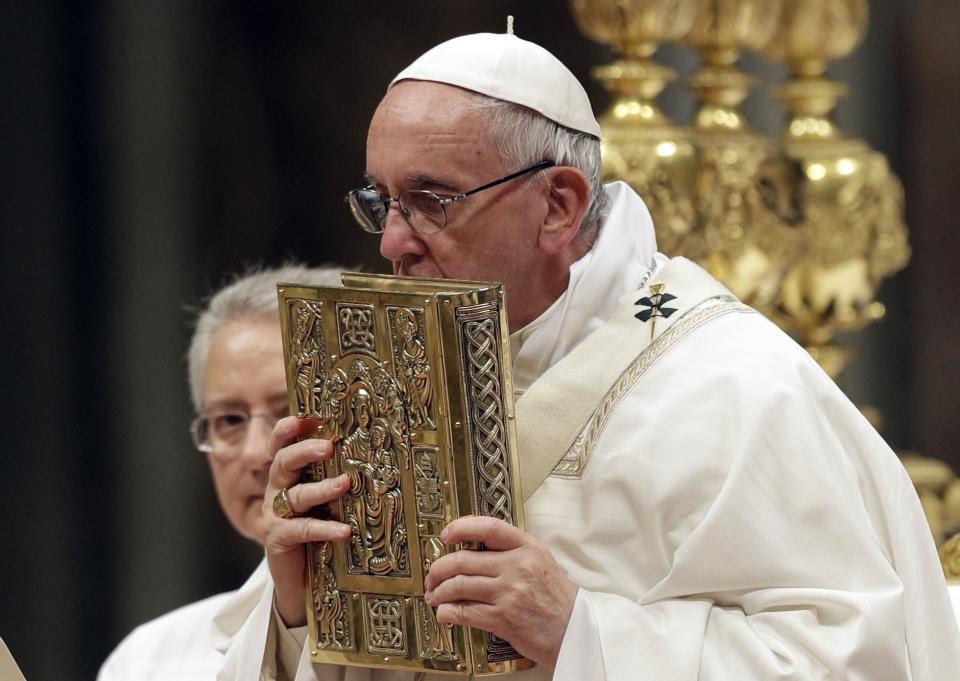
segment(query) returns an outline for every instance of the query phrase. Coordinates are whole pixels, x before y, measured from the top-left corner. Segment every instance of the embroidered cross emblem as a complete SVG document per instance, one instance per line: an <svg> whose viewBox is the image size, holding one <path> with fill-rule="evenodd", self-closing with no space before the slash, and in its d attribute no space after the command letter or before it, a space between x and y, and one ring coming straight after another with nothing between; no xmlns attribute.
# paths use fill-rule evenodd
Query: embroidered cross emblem
<svg viewBox="0 0 960 681"><path fill-rule="evenodd" d="M665 292L665 284L661 283L655 283L650 285L651 296L642 297L634 304L644 306L648 309L642 309L634 315L638 319L643 322L651 321L651 339L654 335L656 320L657 317L668 318L677 311L678 308L664 307L664 304L676 299L678 297Z"/></svg>

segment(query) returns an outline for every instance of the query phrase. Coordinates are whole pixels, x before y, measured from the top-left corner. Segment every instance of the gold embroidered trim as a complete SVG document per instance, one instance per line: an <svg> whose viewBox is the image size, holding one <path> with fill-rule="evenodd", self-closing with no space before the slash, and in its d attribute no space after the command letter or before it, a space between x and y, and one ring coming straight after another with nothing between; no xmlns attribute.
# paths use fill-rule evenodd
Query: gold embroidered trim
<svg viewBox="0 0 960 681"><path fill-rule="evenodd" d="M700 326L716 317L733 312L755 312L752 308L741 303L729 295L705 301L656 339L632 361L605 395L568 450L551 472L551 476L567 478L580 478L591 457L596 443L604 431L610 414L614 408L655 362L661 358L670 348Z"/></svg>

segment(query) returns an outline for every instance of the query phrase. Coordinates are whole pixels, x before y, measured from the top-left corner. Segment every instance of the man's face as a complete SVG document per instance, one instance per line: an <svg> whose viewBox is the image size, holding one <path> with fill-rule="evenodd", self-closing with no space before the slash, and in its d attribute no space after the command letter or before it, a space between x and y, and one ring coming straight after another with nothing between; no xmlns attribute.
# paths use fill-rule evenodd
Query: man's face
<svg viewBox="0 0 960 681"><path fill-rule="evenodd" d="M447 225L441 233L424 235L416 233L405 220L396 204L391 205L381 243L381 254L391 262L396 275L502 282L513 296L509 300L510 328L518 328L537 315L525 307L523 296L516 295L544 264L537 246L539 224L548 210L542 181L529 182L526 178L508 182L447 206ZM467 191L520 169L506 166L491 140L485 116L471 108L474 96L458 88L430 82L404 81L390 89L376 111L367 136L367 177L383 195L395 196L406 189L426 189L446 196Z"/></svg>
<svg viewBox="0 0 960 681"><path fill-rule="evenodd" d="M271 462L268 446L268 440L274 420L287 414L287 396L279 321L274 318L265 317L237 320L219 329L212 339L206 366L202 411L208 416L240 412L252 416L246 433L235 450L211 452L208 457L218 498L226 516L237 531L244 536L260 543L264 540L261 518L264 491Z"/></svg>

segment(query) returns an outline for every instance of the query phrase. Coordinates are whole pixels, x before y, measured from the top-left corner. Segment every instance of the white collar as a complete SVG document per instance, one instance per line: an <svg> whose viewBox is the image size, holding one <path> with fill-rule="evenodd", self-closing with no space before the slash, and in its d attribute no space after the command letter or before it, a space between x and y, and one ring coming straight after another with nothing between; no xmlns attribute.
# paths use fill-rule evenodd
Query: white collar
<svg viewBox="0 0 960 681"><path fill-rule="evenodd" d="M643 279L652 277L668 259L657 252L653 223L646 206L637 194L624 182L615 182L604 186L611 208L592 249L570 267L567 289L552 305L533 321L510 336L515 394L519 396L542 374L609 318L623 299L637 290Z"/></svg>

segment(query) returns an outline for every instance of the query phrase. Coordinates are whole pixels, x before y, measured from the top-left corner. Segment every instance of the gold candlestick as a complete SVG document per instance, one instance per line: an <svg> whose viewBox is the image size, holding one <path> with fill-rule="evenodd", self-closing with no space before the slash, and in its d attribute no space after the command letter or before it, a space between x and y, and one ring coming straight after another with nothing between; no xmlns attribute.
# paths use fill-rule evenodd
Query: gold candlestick
<svg viewBox="0 0 960 681"><path fill-rule="evenodd" d="M670 252L682 252L696 222L693 197L696 180L696 152L689 131L673 123L658 107L655 100L666 85L676 77L675 71L656 62L652 56L661 43L680 39L693 25L699 0L571 0L573 15L580 29L590 38L613 47L618 57L613 63L595 68L592 73L613 95L613 104L599 119L603 132L602 147L605 177L625 180L643 196L654 219L661 248Z"/></svg>
<svg viewBox="0 0 960 681"><path fill-rule="evenodd" d="M767 314L776 302L786 269L800 249L800 236L789 223L789 218L770 198L766 188L771 161L776 155L776 147L770 139L751 130L739 108L753 86L754 79L739 68L738 61L742 51L758 49L767 43L776 29L780 11L780 0L701 0L694 25L683 41L699 50L704 65L687 80L697 98L698 109L694 119L695 143L699 153L698 181L696 189L697 234L701 237L700 249L689 249L683 254L694 257L745 301Z"/></svg>
<svg viewBox="0 0 960 681"><path fill-rule="evenodd" d="M846 137L834 121L833 110L848 88L824 76L829 63L850 53L861 41L867 26L868 8L866 0L783 0L783 13L776 34L764 51L770 58L786 62L790 73L788 82L776 89L776 96L787 108L787 120L781 144L782 163L795 169L773 184L783 202L798 205L802 215L797 228L805 234L805 250L788 271L772 316L783 327L794 334L835 378L847 363L849 351L834 342L835 333L855 330L885 315L884 306L874 299L881 280L905 266L910 254L903 217L903 190L898 178L890 171L886 158L861 140Z"/></svg>

